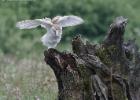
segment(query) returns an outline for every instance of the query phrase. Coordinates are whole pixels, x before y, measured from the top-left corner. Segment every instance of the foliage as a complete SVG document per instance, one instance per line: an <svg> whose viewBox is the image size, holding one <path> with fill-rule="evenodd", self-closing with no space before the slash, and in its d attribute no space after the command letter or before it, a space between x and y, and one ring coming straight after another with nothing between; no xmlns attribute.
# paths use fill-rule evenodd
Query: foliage
<svg viewBox="0 0 140 100"><path fill-rule="evenodd" d="M112 20L113 19L117 16L124 16L128 18L129 20L129 24L127 28L126 37L126 38L130 37L139 38L140 28L139 30L140 22L140 12L139 14L140 9L139 5L140 1L138 0L106 0L107 1L101 0L49 0L26 0L22 1L22 0L18 1L2 0L0 6L0 21L1 25L0 30L0 41L1 51L5 53L11 53L19 55L23 55L35 51L37 54L42 52L43 47L40 41L41 36L47 31L45 30L40 28L28 30L20 30L15 27L16 22L21 20L28 19L32 19L46 17L51 17L51 18L57 15L70 15L72 14L80 16L85 20L84 24L79 26L66 28L64 30L64 36L62 39L62 45L65 41L66 43L64 44L70 43L72 37L76 34L81 34L93 41L94 40L96 40L96 38L101 37L101 39L106 32L108 27Z"/></svg>
<svg viewBox="0 0 140 100"><path fill-rule="evenodd" d="M57 87L56 80L52 71L48 66L46 66L42 59L38 58L37 59L33 58L28 58L20 59L20 60L13 56L10 56L0 55L1 58L4 58L2 59L0 59L0 100L38 100L33 98L37 97L36 96L42 100L55 100L57 96L57 91L58 91Z"/></svg>

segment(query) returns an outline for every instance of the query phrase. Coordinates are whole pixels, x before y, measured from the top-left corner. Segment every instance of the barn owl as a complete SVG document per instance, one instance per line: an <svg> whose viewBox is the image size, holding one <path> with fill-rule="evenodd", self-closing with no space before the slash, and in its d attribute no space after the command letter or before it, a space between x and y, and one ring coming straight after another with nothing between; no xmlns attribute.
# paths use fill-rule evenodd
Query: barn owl
<svg viewBox="0 0 140 100"><path fill-rule="evenodd" d="M57 16L52 19L46 17L42 19L26 20L18 22L17 21L16 27L18 27L20 29L28 29L35 28L39 26L40 26L46 29L47 31L47 33L42 36L41 39L41 40L43 44L44 45L48 47L48 49L51 48L55 48L60 41L61 40L62 32L62 28L65 27L78 25L83 23L84 21L83 19L77 16L71 15L69 16Z"/></svg>

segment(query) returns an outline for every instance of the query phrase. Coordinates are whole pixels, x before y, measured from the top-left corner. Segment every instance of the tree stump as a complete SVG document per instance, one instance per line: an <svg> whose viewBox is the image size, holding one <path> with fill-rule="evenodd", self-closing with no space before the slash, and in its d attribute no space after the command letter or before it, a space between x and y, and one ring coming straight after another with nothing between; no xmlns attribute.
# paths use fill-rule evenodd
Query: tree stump
<svg viewBox="0 0 140 100"><path fill-rule="evenodd" d="M125 28L128 20L122 17L117 17L110 26L108 33L106 37L102 43L98 44L91 44L87 41L88 42L84 43L83 42L80 35L76 36L72 41L72 45L73 53L60 52L55 49L49 49L44 52L45 57L45 61L53 70L57 80L59 93L58 91L58 100L140 100L140 54L138 50L138 46L135 44L134 40L130 40L126 42L125 43L123 37L125 30Z"/></svg>

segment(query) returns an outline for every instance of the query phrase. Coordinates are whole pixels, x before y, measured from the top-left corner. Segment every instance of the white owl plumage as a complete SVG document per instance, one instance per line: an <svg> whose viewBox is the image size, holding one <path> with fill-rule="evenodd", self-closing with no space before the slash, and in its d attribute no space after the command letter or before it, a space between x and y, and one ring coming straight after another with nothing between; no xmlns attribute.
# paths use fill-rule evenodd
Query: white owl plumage
<svg viewBox="0 0 140 100"><path fill-rule="evenodd" d="M38 19L30 20L26 20L18 22L17 21L16 27L18 27L20 29L29 29L38 27L40 25L47 30L47 33L41 37L41 42L42 40L43 45L47 46L49 48L55 48L60 41L61 40L62 32L62 27L65 27L78 25L84 22L85 21L81 18L77 16L71 15L69 16L57 16L52 19L52 20L49 18Z"/></svg>

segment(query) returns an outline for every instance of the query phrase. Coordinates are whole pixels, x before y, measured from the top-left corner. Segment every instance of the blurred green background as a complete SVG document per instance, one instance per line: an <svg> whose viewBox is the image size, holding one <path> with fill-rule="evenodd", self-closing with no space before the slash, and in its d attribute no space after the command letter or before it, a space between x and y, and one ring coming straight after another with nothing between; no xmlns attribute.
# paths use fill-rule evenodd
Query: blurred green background
<svg viewBox="0 0 140 100"><path fill-rule="evenodd" d="M43 52L43 47L40 41L41 36L45 33L46 33L46 30L39 27L35 29L25 30L20 30L15 27L16 22L19 21L27 19L34 19L39 18L48 17L52 18L57 15L72 15L70 14L76 15L82 17L85 21L86 22L82 25L74 27L69 27L64 29L63 36L61 43L58 45L58 49L61 48L67 49L71 42L72 37L76 35L77 34L82 34L83 36L91 41L101 41L106 33L107 30L110 24L115 17L119 16L123 16L128 18L129 20L129 24L128 24L125 36L127 38L139 38L140 26L140 0L132 0L99 0L4 0L0 1L0 21L1 25L0 30L0 51L5 54L9 53L18 55L27 56L27 53L31 53L35 52L35 54L39 54Z"/></svg>
<svg viewBox="0 0 140 100"><path fill-rule="evenodd" d="M103 40L106 34L110 24L115 17L119 16L123 16L129 19L125 34L125 39L132 39L136 38L136 43L140 46L139 41L140 43L140 0L0 0L0 59L0 100L13 100L19 96L22 100L34 100L35 95L40 96L41 100L50 100L54 100L57 94L57 86L54 81L54 86L52 83L52 87L56 87L55 89L48 89L49 85L43 85L42 81L48 82L48 79L52 79L53 74L50 68L45 69L51 71L50 73L42 72L46 67L43 61L43 51L47 48L42 45L40 40L41 36L47 31L39 27L34 29L26 30L20 30L15 27L16 22L27 19L34 19L39 18L48 17L52 18L57 15L76 15L81 17L85 20L84 24L78 26L65 28L63 32L63 36L61 41L56 48L62 51L65 50L71 50L71 41L73 37L77 34L82 34L83 38L87 39L91 42L99 42ZM18 95L16 91L12 99L8 99L12 94L11 90L7 90L7 83L11 89L19 89L22 94ZM42 86L45 87L38 87L38 83ZM31 89L30 84L34 86ZM39 81L37 79L40 74ZM47 76L47 81L45 80ZM48 99L48 96L51 98ZM50 95L46 95L47 93ZM38 70L39 72L35 71ZM19 72L22 71L22 73Z"/></svg>

